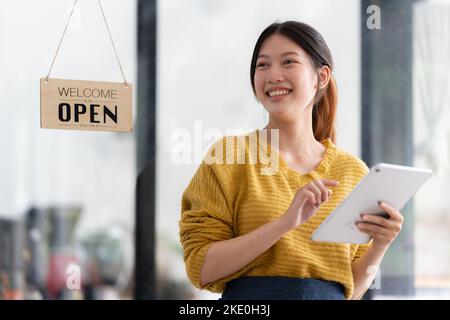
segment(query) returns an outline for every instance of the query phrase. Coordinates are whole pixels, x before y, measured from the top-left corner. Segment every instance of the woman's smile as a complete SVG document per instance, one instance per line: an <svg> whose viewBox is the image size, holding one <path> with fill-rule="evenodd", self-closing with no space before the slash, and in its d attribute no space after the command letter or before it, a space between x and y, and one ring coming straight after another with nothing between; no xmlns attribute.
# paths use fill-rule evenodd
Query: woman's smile
<svg viewBox="0 0 450 320"><path fill-rule="evenodd" d="M270 99L273 102L275 102L283 100L289 96L292 91L293 90L288 88L282 87L273 87L266 90L266 94Z"/></svg>
<svg viewBox="0 0 450 320"><path fill-rule="evenodd" d="M274 102L278 102L284 100L286 100L289 95L290 95L290 91L286 92L288 93L281 94L277 94L269 97L270 99L270 101Z"/></svg>

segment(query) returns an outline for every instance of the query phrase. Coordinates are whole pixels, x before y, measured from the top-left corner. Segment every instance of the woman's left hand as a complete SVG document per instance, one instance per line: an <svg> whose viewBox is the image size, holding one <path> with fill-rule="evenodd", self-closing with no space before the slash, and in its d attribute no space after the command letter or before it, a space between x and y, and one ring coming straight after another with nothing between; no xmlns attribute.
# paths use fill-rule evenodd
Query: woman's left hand
<svg viewBox="0 0 450 320"><path fill-rule="evenodd" d="M373 238L373 246L382 249L386 249L395 239L401 230L404 219L400 212L393 207L383 202L378 205L389 215L389 219L375 215L369 214L361 214L361 220L356 223L357 226L360 231L367 234Z"/></svg>

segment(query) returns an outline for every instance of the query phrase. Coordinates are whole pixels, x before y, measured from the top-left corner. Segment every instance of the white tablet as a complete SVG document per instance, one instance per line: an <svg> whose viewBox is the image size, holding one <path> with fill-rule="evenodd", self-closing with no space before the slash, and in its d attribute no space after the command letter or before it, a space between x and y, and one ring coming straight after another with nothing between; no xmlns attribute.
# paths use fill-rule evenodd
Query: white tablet
<svg viewBox="0 0 450 320"><path fill-rule="evenodd" d="M382 209L378 205L378 201L386 202L400 211L404 206L431 176L432 170L420 169L411 167L380 163L373 166L370 171L360 182L354 189L336 208L318 228L312 235L312 240L317 241L344 243L364 244L370 242L370 236L358 230L355 224L355 222L360 220L360 213L379 214L383 214Z"/></svg>

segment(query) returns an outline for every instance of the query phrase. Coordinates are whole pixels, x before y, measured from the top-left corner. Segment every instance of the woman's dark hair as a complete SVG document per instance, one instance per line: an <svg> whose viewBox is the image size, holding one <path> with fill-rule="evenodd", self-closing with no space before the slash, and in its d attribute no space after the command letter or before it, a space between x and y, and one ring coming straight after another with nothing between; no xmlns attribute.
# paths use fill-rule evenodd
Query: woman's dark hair
<svg viewBox="0 0 450 320"><path fill-rule="evenodd" d="M308 55L319 79L319 70L324 66L328 66L332 72L333 68L333 59L330 51L325 41L318 31L307 24L295 21L287 21L282 23L276 22L267 27L261 34L258 39L255 46L252 57L250 75L252 88L256 97L254 78L257 59L262 45L267 38L275 34L283 35L301 47ZM335 122L337 103L337 90L335 81L332 74L327 86L321 89L319 87L314 98L312 118L313 124L313 131L315 138L320 141L330 138L335 144L336 140Z"/></svg>

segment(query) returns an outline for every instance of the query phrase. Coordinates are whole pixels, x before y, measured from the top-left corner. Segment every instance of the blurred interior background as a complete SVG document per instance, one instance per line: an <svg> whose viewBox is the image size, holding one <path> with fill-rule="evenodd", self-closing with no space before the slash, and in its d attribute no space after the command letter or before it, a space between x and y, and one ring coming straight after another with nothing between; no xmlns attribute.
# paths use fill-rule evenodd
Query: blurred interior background
<svg viewBox="0 0 450 320"><path fill-rule="evenodd" d="M216 299L220 296L196 289L187 281L178 234L181 195L199 164L203 154L214 141L226 134L241 133L265 126L268 116L252 95L249 77L251 54L258 36L265 27L274 21L299 20L312 25L324 36L334 56L336 79L339 91L337 146L362 158L369 166L381 161L430 168L435 174L403 211L405 228L386 256L371 290L366 293L365 299L450 299L450 204L447 199L450 177L450 53L450 0L315 0L159 0L104 0L102 4L127 79L134 84L134 129L132 133L92 132L41 129L39 125L39 79L47 73L74 0L0 1L0 275L0 299ZM52 78L62 78L122 82L97 1L79 0L52 72ZM190 156L182 161L176 160L181 142ZM379 29L372 21L378 17Z"/></svg>

